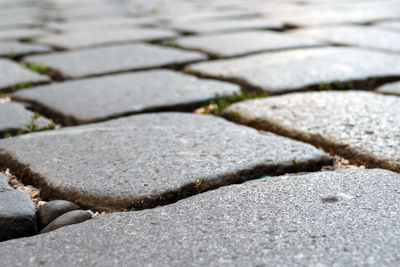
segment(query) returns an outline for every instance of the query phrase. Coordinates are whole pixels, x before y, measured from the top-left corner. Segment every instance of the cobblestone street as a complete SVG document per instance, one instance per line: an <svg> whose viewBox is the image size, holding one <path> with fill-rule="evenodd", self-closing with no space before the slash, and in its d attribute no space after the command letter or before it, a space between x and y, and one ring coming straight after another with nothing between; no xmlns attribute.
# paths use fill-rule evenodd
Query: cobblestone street
<svg viewBox="0 0 400 267"><path fill-rule="evenodd" d="M118 0L0 0L0 266L342 266L400 266L400 0Z"/></svg>

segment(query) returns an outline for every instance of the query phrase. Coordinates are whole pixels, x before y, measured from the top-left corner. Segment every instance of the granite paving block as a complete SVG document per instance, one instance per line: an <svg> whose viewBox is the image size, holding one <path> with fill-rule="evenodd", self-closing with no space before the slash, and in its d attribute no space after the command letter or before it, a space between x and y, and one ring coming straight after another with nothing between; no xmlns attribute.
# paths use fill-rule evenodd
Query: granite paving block
<svg viewBox="0 0 400 267"><path fill-rule="evenodd" d="M117 265L180 266L395 266L400 264L398 246L400 223L398 209L400 202L398 191L400 184L400 175L389 171L377 169L373 170L344 170L336 172L321 172L263 179L225 187L188 198L171 205L150 210L109 214L77 225L63 228L47 234L0 243L2 263L7 266L25 266L30 265L53 266L55 262L60 266L85 266L89 265L104 266Z"/></svg>
<svg viewBox="0 0 400 267"><path fill-rule="evenodd" d="M377 90L377 92L388 94L399 95L400 97L400 82L392 82L394 83L389 83L379 87L375 90Z"/></svg>
<svg viewBox="0 0 400 267"><path fill-rule="evenodd" d="M81 77L132 70L156 67L167 65L178 64L194 61L203 60L207 58L205 55L195 52L190 52L173 48L159 46L146 44L131 44L127 45L122 45L100 48L96 48L84 50L62 52L53 54L32 56L26 57L24 61L31 62L41 63L60 71L65 77Z"/></svg>
<svg viewBox="0 0 400 267"><path fill-rule="evenodd" d="M212 33L220 32L237 31L249 30L260 29L274 29L278 30L284 28L284 24L278 20L272 20L263 18L259 19L233 20L215 20L204 22L190 22L182 24L181 23L166 25L168 27L182 31L187 32L199 34Z"/></svg>
<svg viewBox="0 0 400 267"><path fill-rule="evenodd" d="M323 83L328 83L352 81L361 81L373 78L380 78L398 76L400 75L400 55L377 51L373 51L365 49L344 47L328 47L324 48L301 49L288 51L269 52L234 59L222 60L193 64L186 67L185 70L189 72L194 72L204 76L209 76L222 79L231 80L236 80L249 86L262 88L270 93L281 93L287 91L291 91L317 85ZM374 81L370 80L369 87Z"/></svg>
<svg viewBox="0 0 400 267"><path fill-rule="evenodd" d="M37 73L24 68L20 65L13 61L6 59L0 58L0 90L6 88L22 83L28 83L26 82L36 83L45 82L51 80L46 76L37 74Z"/></svg>
<svg viewBox="0 0 400 267"><path fill-rule="evenodd" d="M262 100L248 101L232 105L226 110L224 115L235 121L258 128L270 131L304 141L339 155L343 156L353 162L370 167L378 167L400 172L400 98L396 96L389 96L368 92L346 91L331 91L327 92L321 92L299 93L274 97Z"/></svg>
<svg viewBox="0 0 400 267"><path fill-rule="evenodd" d="M53 35L42 38L38 38L37 42L54 46L55 47L67 49L74 49L83 47L96 46L108 44L115 44L125 42L130 42L142 40L152 40L170 38L176 37L176 33L172 31L162 29L140 28L128 28L124 29L89 29L66 33L57 35Z"/></svg>
<svg viewBox="0 0 400 267"><path fill-rule="evenodd" d="M186 107L193 108L214 98L216 94L221 95L230 95L241 92L239 86L232 84L211 80L199 79L195 77L168 70L155 70L125 74L121 74L97 78L92 78L43 86L17 92L13 97L20 100L33 103L45 113L50 113L53 118L65 125L80 124L97 121L128 114L160 109L174 109Z"/></svg>
<svg viewBox="0 0 400 267"><path fill-rule="evenodd" d="M51 34L47 32L39 29L1 29L0 32L0 40L14 40L27 39L36 38L42 36L48 35Z"/></svg>
<svg viewBox="0 0 400 267"><path fill-rule="evenodd" d="M365 47L396 52L400 52L400 47L399 43L400 39L400 32L394 32L389 30L381 29L377 27L359 26L354 26L347 25L345 26L337 26L315 27L302 29L291 32L294 36L303 36L331 43Z"/></svg>
<svg viewBox="0 0 400 267"><path fill-rule="evenodd" d="M25 54L38 53L50 52L51 48L47 46L43 45L33 44L29 43L9 42L0 42L0 56L7 56L11 57L25 55Z"/></svg>
<svg viewBox="0 0 400 267"><path fill-rule="evenodd" d="M8 178L0 173L0 241L31 235L37 233L36 219L35 214L36 210L35 205L28 194L12 189L8 183ZM3 252L1 252L1 256L3 259ZM3 260L1 264L4 264Z"/></svg>
<svg viewBox="0 0 400 267"><path fill-rule="evenodd" d="M216 56L229 57L263 51L270 51L306 47L321 46L322 42L314 41L310 38L292 37L285 34L265 31L249 31L247 32L240 32L210 35L196 36L184 37L176 40L178 45L185 48L197 49Z"/></svg>
<svg viewBox="0 0 400 267"><path fill-rule="evenodd" d="M92 125L66 128L60 130L35 133L13 138L0 140L0 167L5 164L19 176L41 188L41 195L46 199L61 199L73 201L81 206L101 210L116 210L148 208L167 203L197 193L195 180L201 180L199 190L203 191L224 185L260 177L265 174L274 175L290 172L318 170L323 165L330 164L331 160L325 153L310 145L268 133L262 133L250 128L234 124L216 116L182 113L156 113L134 116Z"/></svg>
<svg viewBox="0 0 400 267"><path fill-rule="evenodd" d="M9 103L0 104L0 135L8 132L12 133L20 130L23 131L27 131L27 125L31 125L31 120L34 113L26 109L23 105L18 103L13 102ZM46 127L50 122L50 121L42 117L40 117L34 121L34 122L38 129ZM4 136L0 136L1 139Z"/></svg>

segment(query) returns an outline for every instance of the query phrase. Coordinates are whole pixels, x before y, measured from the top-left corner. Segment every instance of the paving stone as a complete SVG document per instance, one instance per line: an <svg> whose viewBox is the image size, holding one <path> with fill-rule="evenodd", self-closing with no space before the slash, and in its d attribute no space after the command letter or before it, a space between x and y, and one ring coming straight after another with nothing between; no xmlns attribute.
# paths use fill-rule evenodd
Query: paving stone
<svg viewBox="0 0 400 267"><path fill-rule="evenodd" d="M42 63L62 72L63 75L69 77L81 77L109 73L138 69L157 67L165 65L181 63L206 59L205 55L195 52L190 52L177 49L146 44L131 44L127 45L123 45L89 49L85 50L62 52L54 54L31 56L24 58L28 62L33 62Z"/></svg>
<svg viewBox="0 0 400 267"><path fill-rule="evenodd" d="M7 177L1 174L0 175L0 242L8 239L32 235L37 233L36 220L35 214L36 210L35 205L28 194L13 189L9 186Z"/></svg>
<svg viewBox="0 0 400 267"><path fill-rule="evenodd" d="M49 33L39 29L4 29L0 30L0 40L12 40L27 39L36 38L42 36L49 35Z"/></svg>
<svg viewBox="0 0 400 267"><path fill-rule="evenodd" d="M375 24L374 25L374 26L385 29L390 30L396 31L400 31L400 21L384 21L386 22L382 22Z"/></svg>
<svg viewBox="0 0 400 267"><path fill-rule="evenodd" d="M326 27L322 27L306 28L294 31L292 34L300 36L307 36L311 38L332 43L366 47L391 51L400 52L400 48L399 44L400 40L400 31L399 33L374 27L362 26L328 26Z"/></svg>
<svg viewBox="0 0 400 267"><path fill-rule="evenodd" d="M66 226L75 224L83 222L88 220L92 218L92 216L89 212L81 210L74 210L63 214L54 220L43 229L39 232L42 233L46 233Z"/></svg>
<svg viewBox="0 0 400 267"><path fill-rule="evenodd" d="M321 83L328 83L352 81L362 81L371 78L379 78L400 75L400 55L393 54L377 51L372 51L364 49L343 47L329 47L325 48L301 49L289 51L269 52L235 59L221 60L210 62L199 63L188 66L185 71L199 73L204 76L209 76L222 79L238 81L254 87L260 87L271 93L280 93L317 85Z"/></svg>
<svg viewBox="0 0 400 267"><path fill-rule="evenodd" d="M399 265L398 241L400 236L399 204L398 189L400 185L400 175L389 171L377 169L373 170L345 170L334 172L321 172L258 180L222 188L195 196L167 206L145 211L108 214L81 224L63 228L47 234L0 243L3 265L21 266L34 265L53 266L56 261L58 266L117 265L182 266L393 266Z"/></svg>
<svg viewBox="0 0 400 267"><path fill-rule="evenodd" d="M6 59L0 59L0 89L7 88L17 84L30 82L35 83L45 82L51 80L47 76L36 74L38 73L26 69L13 61Z"/></svg>
<svg viewBox="0 0 400 267"><path fill-rule="evenodd" d="M317 46L321 46L323 43L300 37L292 37L285 34L263 31L247 31L249 32L228 33L215 35L193 36L177 39L177 43L182 47L200 50L213 55L219 56L228 57L263 51L268 51L296 48Z"/></svg>
<svg viewBox="0 0 400 267"><path fill-rule="evenodd" d="M35 44L28 43L10 42L0 42L0 56L19 56L32 53L37 53L50 52L51 48L47 46Z"/></svg>
<svg viewBox="0 0 400 267"><path fill-rule="evenodd" d="M284 28L284 24L278 20L271 20L262 18L264 19L257 19L235 20L222 20L202 22L194 22L182 24L180 23L167 25L168 27L182 31L187 32L199 34L210 33L247 30L262 29L275 29L279 30Z"/></svg>
<svg viewBox="0 0 400 267"><path fill-rule="evenodd" d="M42 188L41 195L46 199L62 199L73 201L81 206L101 210L141 209L165 203L196 193L194 180L203 178L200 190L206 190L228 184L259 177L265 174L271 175L306 170L314 170L331 162L325 153L310 145L267 133L262 133L250 128L233 124L215 116L180 113L158 113L133 116L102 123L25 135L13 138L0 140L0 167L7 162L7 167L16 171L24 169L24 176L29 182L29 176L34 175L38 187ZM295 157L298 164L292 163Z"/></svg>
<svg viewBox="0 0 400 267"><path fill-rule="evenodd" d="M57 121L65 125L81 124L119 116L153 110L168 109L191 108L215 98L215 95L232 95L241 91L238 85L209 80L204 80L191 76L168 70L149 71L115 75L97 78L92 78L43 86L17 92L13 98L32 103L41 108L44 114L49 114Z"/></svg>
<svg viewBox="0 0 400 267"><path fill-rule="evenodd" d="M144 28L138 28L134 29L90 29L49 36L37 39L37 42L54 46L59 48L72 49L91 46L95 46L107 44L113 44L125 42L129 42L143 40L152 40L176 37L176 33L168 30Z"/></svg>
<svg viewBox="0 0 400 267"><path fill-rule="evenodd" d="M389 83L382 86L376 89L378 92L388 94L399 95L400 97L400 82L392 82L394 83Z"/></svg>
<svg viewBox="0 0 400 267"><path fill-rule="evenodd" d="M13 102L9 103L0 104L0 132L2 135L7 132L13 133L19 130L26 131L27 129L27 125L31 125L31 119L34 113L26 109L23 105L18 103ZM39 117L39 118L35 120L35 125L37 125L39 129L47 126L51 122L43 117ZM0 136L1 138L4 136Z"/></svg>
<svg viewBox="0 0 400 267"><path fill-rule="evenodd" d="M76 210L80 210L80 207L74 203L69 201L61 200L54 200L46 203L42 206L39 209L37 213L38 221L40 224L46 226L55 219L60 216L71 211Z"/></svg>
<svg viewBox="0 0 400 267"><path fill-rule="evenodd" d="M254 127L268 130L313 144L316 146L343 156L353 162L372 167L378 167L400 172L400 132L398 126L400 122L400 98L395 96L387 96L369 92L347 91L349 92L329 92L299 93L234 104L225 111L225 115L231 119Z"/></svg>

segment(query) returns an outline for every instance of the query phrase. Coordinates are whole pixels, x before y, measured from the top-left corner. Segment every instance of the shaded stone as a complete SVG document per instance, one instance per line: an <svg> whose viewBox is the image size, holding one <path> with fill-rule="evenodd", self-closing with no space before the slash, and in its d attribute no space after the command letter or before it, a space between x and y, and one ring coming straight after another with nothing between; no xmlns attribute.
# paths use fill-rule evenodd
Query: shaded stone
<svg viewBox="0 0 400 267"><path fill-rule="evenodd" d="M55 47L69 49L74 49L83 47L96 46L107 44L115 44L143 40L152 40L159 39L176 37L176 33L166 30L147 28L127 28L125 29L90 29L77 31L56 35L49 36L37 39L37 42L54 46Z"/></svg>
<svg viewBox="0 0 400 267"><path fill-rule="evenodd" d="M197 52L190 52L167 47L162 47L146 44L131 44L127 45L112 46L103 48L96 48L76 51L62 52L54 54L31 56L24 58L28 62L33 62L45 64L53 68L62 72L62 74L68 77L79 77L139 69L157 67L166 65L183 63L205 59L207 57Z"/></svg>
<svg viewBox="0 0 400 267"><path fill-rule="evenodd" d="M55 219L60 216L68 212L75 210L79 210L80 208L79 206L72 202L63 200L55 200L48 202L42 206L40 208L37 213L38 221L41 224L46 226L47 225Z"/></svg>
<svg viewBox="0 0 400 267"><path fill-rule="evenodd" d="M66 125L73 124L79 124L96 121L128 114L160 109L177 109L185 107L193 108L214 98L216 94L223 95L230 95L241 92L237 85L210 80L199 79L195 77L168 70L155 70L150 71L130 73L61 83L19 91L13 97L17 99L33 103L38 107L40 106L44 113L52 113L51 117Z"/></svg>
<svg viewBox="0 0 400 267"><path fill-rule="evenodd" d="M186 48L197 49L213 55L227 57L269 50L269 51L296 48L316 46L321 46L322 43L304 38L294 37L286 34L263 31L250 31L246 32L228 33L215 35L193 36L177 39L177 43L181 46Z"/></svg>
<svg viewBox="0 0 400 267"><path fill-rule="evenodd" d="M3 29L1 30L0 31L0 40L13 40L26 39L35 38L46 35L50 34L40 29Z"/></svg>
<svg viewBox="0 0 400 267"><path fill-rule="evenodd" d="M7 177L1 174L0 175L0 241L15 238L32 235L37 233L36 219L35 214L36 210L35 205L28 194L13 189L9 186Z"/></svg>
<svg viewBox="0 0 400 267"><path fill-rule="evenodd" d="M221 32L236 31L250 30L259 29L283 29L284 26L282 22L278 20L273 20L262 18L263 19L229 20L218 20L202 22L189 22L182 24L181 23L166 25L170 28L176 29L181 31L200 34Z"/></svg>
<svg viewBox="0 0 400 267"><path fill-rule="evenodd" d="M394 83L389 83L382 86L376 89L377 92L388 94L399 95L400 97L400 82L392 82Z"/></svg>
<svg viewBox="0 0 400 267"><path fill-rule="evenodd" d="M75 224L83 222L91 219L93 217L92 216L89 212L81 210L74 210L63 214L57 218L53 220L53 221L40 231L40 233L46 233L66 226Z"/></svg>
<svg viewBox="0 0 400 267"><path fill-rule="evenodd" d="M19 130L23 131L27 131L27 125L30 125L32 122L32 117L34 113L28 110L21 104L12 102L13 103L8 103L0 104L0 134L3 134L7 132L13 133L19 131ZM50 122L50 121L42 117L40 117L33 122L37 127L39 129L46 127ZM0 136L1 139L4 136Z"/></svg>
<svg viewBox="0 0 400 267"><path fill-rule="evenodd" d="M11 87L18 84L23 83L29 83L27 82L36 83L45 82L51 80L46 76L37 74L37 73L29 70L10 60L6 59L0 59L0 89Z"/></svg>
<svg viewBox="0 0 400 267"><path fill-rule="evenodd" d="M306 28L290 32L295 36L302 36L311 38L336 44L341 44L386 50L389 51L400 52L400 47L398 44L400 41L400 32L398 33L392 31L381 29L377 27L359 26L352 25L354 26L332 26L322 27Z"/></svg>
<svg viewBox="0 0 400 267"><path fill-rule="evenodd" d="M384 168L400 172L400 134L399 130L400 120L400 98L395 96L387 96L368 92L346 91L348 92L332 91L328 92L299 93L251 101L247 101L230 106L225 112L225 116L232 120L261 129L267 129L276 133L304 141L347 158L352 162L371 167Z"/></svg>
<svg viewBox="0 0 400 267"><path fill-rule="evenodd" d="M331 164L331 159L323 152L310 145L231 123L215 116L180 113L158 113L133 116L116 120L85 126L66 128L60 130L35 133L14 138L0 140L0 167L6 163L9 168L17 171L23 169L27 180L34 176L34 181L41 190L44 199L65 199L95 210L108 210L141 209L169 203L176 200L197 193L195 181L202 178L201 189L203 191L224 185L257 178L265 174L274 175L290 172L318 170L324 165Z"/></svg>
<svg viewBox="0 0 400 267"><path fill-rule="evenodd" d="M198 63L187 66L185 70L189 72L194 72L204 76L209 76L222 79L230 80L234 80L252 87L260 87L271 93L281 93L287 91L291 91L320 84L351 81L360 81L372 78L379 78L396 76L400 76L400 55L363 49L343 47L329 47L325 48L301 49L289 51L271 52L248 56L236 59L221 60L210 62Z"/></svg>
<svg viewBox="0 0 400 267"><path fill-rule="evenodd" d="M376 169L372 170L344 170L336 172L321 172L261 179L227 187L194 196L171 205L150 210L108 214L92 220L43 235L0 243L3 265L23 266L32 265L53 266L55 261L59 266L118 265L183 266L342 266L388 266L399 265L397 242L400 238L399 199L400 175L389 171ZM337 198L335 202L325 202L327 198Z"/></svg>
<svg viewBox="0 0 400 267"><path fill-rule="evenodd" d="M8 56L12 57L17 56L33 53L37 53L50 52L51 48L48 47L43 45L33 44L28 43L10 42L0 42L0 56Z"/></svg>

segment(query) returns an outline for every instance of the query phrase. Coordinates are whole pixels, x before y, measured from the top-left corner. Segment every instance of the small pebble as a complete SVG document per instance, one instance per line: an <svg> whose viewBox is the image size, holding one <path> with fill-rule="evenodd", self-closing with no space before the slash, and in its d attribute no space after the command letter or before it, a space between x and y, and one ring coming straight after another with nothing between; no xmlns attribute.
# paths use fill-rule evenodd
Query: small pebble
<svg viewBox="0 0 400 267"><path fill-rule="evenodd" d="M61 200L56 200L48 202L47 203L40 207L37 213L38 221L42 226L45 226L52 222L53 220L62 215L68 212L75 210L79 210L81 208L77 205L69 201Z"/></svg>
<svg viewBox="0 0 400 267"><path fill-rule="evenodd" d="M69 212L62 215L54 220L43 229L39 232L42 233L46 233L57 229L66 226L83 222L92 218L92 216L89 212L81 210L74 210Z"/></svg>

